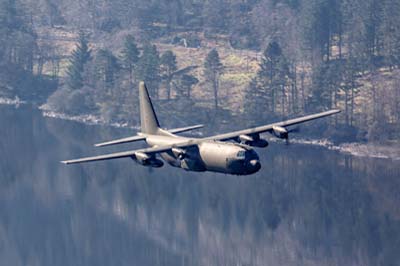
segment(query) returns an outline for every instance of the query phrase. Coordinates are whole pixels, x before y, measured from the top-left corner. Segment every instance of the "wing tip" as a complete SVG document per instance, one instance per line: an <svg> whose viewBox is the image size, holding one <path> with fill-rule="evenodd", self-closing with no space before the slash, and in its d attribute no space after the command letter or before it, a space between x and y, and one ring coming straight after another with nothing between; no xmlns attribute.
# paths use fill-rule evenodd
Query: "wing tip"
<svg viewBox="0 0 400 266"><path fill-rule="evenodd" d="M94 147L100 147L112 145L117 141L109 141L107 142L103 142L94 144Z"/></svg>
<svg viewBox="0 0 400 266"><path fill-rule="evenodd" d="M61 161L59 162L66 165L70 164L69 161Z"/></svg>

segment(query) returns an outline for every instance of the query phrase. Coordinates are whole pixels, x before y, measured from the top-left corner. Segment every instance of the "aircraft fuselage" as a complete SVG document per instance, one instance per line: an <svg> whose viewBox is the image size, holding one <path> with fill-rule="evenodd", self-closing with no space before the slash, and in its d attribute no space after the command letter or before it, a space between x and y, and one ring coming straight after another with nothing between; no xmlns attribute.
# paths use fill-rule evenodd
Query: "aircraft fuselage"
<svg viewBox="0 0 400 266"><path fill-rule="evenodd" d="M209 171L232 174L239 175L247 175L252 174L260 170L261 166L257 153L250 147L246 145L238 144L229 142L211 141L204 141L192 147L182 150L178 148L159 154L165 161L172 166L184 169L190 171ZM180 137L171 134L171 136L150 135L145 138L148 145L152 146L173 145L173 143L177 143L197 139Z"/></svg>

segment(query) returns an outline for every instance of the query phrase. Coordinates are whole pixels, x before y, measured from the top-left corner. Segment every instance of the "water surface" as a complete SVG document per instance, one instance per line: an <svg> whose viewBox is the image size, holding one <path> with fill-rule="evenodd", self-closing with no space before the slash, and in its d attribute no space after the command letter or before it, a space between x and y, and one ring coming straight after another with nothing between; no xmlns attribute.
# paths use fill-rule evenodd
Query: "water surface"
<svg viewBox="0 0 400 266"><path fill-rule="evenodd" d="M149 169L138 165L129 159L125 159L81 165L63 166L59 161L88 155L142 147L138 144L123 145L117 148L93 148L91 144L132 134L129 129L116 129L98 126L89 126L74 122L42 117L40 112L26 105L18 108L0 105L0 265L220 265L400 265L400 165L396 161L381 159L358 158L322 148L304 145L284 145L273 143L268 149L258 150L263 167L256 175L242 177L210 173L193 173L166 166L160 169Z"/></svg>

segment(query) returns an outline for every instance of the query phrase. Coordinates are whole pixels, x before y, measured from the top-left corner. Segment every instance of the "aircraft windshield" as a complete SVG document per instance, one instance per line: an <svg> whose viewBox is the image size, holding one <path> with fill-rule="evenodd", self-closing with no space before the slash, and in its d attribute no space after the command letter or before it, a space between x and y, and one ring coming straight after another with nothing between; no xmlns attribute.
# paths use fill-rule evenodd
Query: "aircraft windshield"
<svg viewBox="0 0 400 266"><path fill-rule="evenodd" d="M237 154L237 158L244 159L245 157L245 151L243 150L239 151Z"/></svg>

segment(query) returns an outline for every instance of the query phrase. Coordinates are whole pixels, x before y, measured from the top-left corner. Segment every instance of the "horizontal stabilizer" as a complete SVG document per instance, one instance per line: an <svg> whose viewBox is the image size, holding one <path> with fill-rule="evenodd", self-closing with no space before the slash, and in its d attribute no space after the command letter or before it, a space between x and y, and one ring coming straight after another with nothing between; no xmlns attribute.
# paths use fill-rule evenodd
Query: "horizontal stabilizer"
<svg viewBox="0 0 400 266"><path fill-rule="evenodd" d="M148 134L138 133L143 135L137 135L120 139L110 141L96 144L93 146L97 147L101 147L113 145L121 144L138 141L145 140ZM179 133L186 132L192 130L198 129L203 127L205 126L200 124L198 125L191 126L185 127L172 129L167 131L174 134Z"/></svg>
<svg viewBox="0 0 400 266"><path fill-rule="evenodd" d="M126 143L138 141L145 140L146 138L146 136L144 135L135 135L137 136L133 136L125 138L114 140L102 143L95 144L94 146L99 147L108 146L113 145Z"/></svg>
<svg viewBox="0 0 400 266"><path fill-rule="evenodd" d="M179 128L167 130L169 132L174 134L179 133L185 132L197 129L202 128L205 126L201 124L197 125L191 126Z"/></svg>

